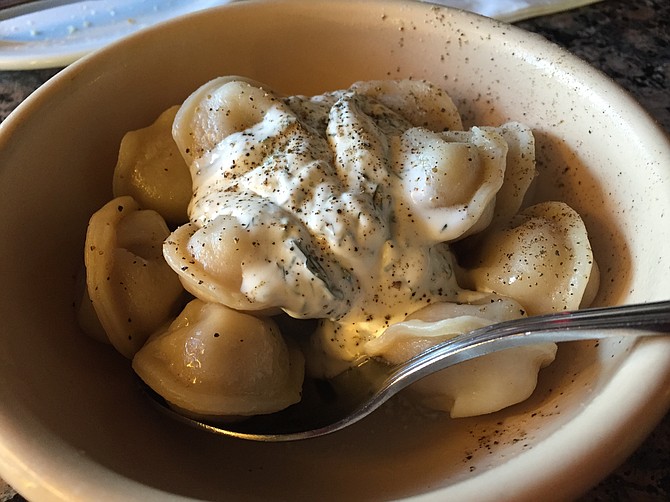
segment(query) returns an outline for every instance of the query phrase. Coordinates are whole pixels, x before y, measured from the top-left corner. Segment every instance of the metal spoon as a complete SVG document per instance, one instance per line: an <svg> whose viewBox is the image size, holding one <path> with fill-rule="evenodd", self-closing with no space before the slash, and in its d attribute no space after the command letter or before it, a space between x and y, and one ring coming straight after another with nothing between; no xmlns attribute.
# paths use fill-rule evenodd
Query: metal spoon
<svg viewBox="0 0 670 502"><path fill-rule="evenodd" d="M146 391L164 411L178 420L207 431L243 439L270 442L292 441L318 437L340 430L360 420L378 408L387 400L409 385L426 376L464 361L509 348L538 343L575 341L613 337L631 337L667 334L670 330L670 300L653 303L588 309L518 319L491 325L451 339L429 349L404 363L393 366L371 359L329 381L308 380L305 385L302 401L280 412L227 423L208 423L185 416L174 410L157 394L146 387Z"/></svg>

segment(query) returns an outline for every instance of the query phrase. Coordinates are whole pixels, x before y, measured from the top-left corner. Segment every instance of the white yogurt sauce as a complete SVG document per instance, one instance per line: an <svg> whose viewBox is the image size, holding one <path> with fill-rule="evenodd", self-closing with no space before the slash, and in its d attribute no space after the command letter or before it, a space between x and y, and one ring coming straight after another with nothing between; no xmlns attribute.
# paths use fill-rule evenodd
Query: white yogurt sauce
<svg viewBox="0 0 670 502"><path fill-rule="evenodd" d="M452 254L446 242L462 236L477 223L489 223L496 194L502 184L507 146L497 132L478 129L453 135L420 127L370 95L375 88L339 91L311 98L297 96L282 98L249 83L225 78L208 83L186 100L176 118L172 134L191 168L194 194L189 208L190 226L184 237L168 239L164 254L191 293L247 310L280 308L296 318L322 318L312 346L312 364L318 366L332 359L348 363L363 355L363 345L383 332L390 325L434 301L454 301L460 290L454 275ZM228 246L251 238L241 266L238 292L217 285L218 264L213 263L221 251L208 252L208 246ZM407 81L394 92L430 96L432 108L424 114L433 118L454 105L444 93L435 96L429 83ZM319 370L329 375L340 370L335 367ZM179 266L187 260L191 266Z"/></svg>

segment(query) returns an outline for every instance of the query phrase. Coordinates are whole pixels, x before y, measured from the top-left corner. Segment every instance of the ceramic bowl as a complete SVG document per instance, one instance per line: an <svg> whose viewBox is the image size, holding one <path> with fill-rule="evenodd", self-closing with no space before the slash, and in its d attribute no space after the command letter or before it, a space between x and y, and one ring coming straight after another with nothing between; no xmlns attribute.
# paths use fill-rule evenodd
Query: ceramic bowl
<svg viewBox="0 0 670 502"><path fill-rule="evenodd" d="M76 278L82 266L83 242L89 216L111 197L111 177L120 140L126 131L144 126L210 78L230 74L249 76L285 93L311 94L344 87L359 79L428 78L450 91L469 126L519 120L535 128L539 172L537 198L565 200L583 214L603 276L596 305L640 302L670 298L670 163L670 148L664 135L630 98L598 72L543 39L510 26L462 12L420 3L352 0L328 2L294 1L237 3L172 21L132 36L68 67L27 99L0 127L0 253L2 260L0 363L0 474L30 500L387 500L413 497L417 500L549 500L576 497L623 461L667 411L670 399L670 339L572 343L560 347L556 362L541 372L538 388L528 401L489 416L455 420L428 414L399 413L390 406L348 430L314 440L284 444L262 444L215 436L177 423L159 413L139 391L128 363L111 349L84 336L78 328L73 307Z"/></svg>

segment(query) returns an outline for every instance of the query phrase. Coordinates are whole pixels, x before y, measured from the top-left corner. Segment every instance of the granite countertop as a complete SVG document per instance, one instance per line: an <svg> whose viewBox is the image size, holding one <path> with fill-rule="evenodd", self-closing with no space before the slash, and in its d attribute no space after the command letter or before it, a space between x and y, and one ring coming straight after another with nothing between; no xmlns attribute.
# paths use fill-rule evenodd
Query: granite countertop
<svg viewBox="0 0 670 502"><path fill-rule="evenodd" d="M537 33L562 46L602 71L630 93L670 135L670 3L666 0L605 0L604 2L567 12L519 22L518 26ZM670 501L670 412L633 455L613 473L585 495L582 500L586 502L607 501Z"/></svg>
<svg viewBox="0 0 670 502"><path fill-rule="evenodd" d="M630 93L666 131L670 132L670 4L667 0L638 0L634 3L627 0L606 0L589 6L561 13L518 22L518 26L537 33L562 46L604 72ZM670 501L670 414L668 414L649 437L629 459L607 478L582 497L583 502L619 500L624 501ZM25 71L0 71L0 121L4 119L23 99L48 79L57 73L58 69ZM24 500L21 496L9 494L10 502L20 502Z"/></svg>

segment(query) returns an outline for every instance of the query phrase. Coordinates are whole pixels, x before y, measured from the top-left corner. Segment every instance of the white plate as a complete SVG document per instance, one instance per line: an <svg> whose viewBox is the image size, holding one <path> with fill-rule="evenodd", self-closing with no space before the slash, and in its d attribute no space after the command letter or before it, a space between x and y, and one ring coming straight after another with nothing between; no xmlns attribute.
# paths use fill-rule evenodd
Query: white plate
<svg viewBox="0 0 670 502"><path fill-rule="evenodd" d="M162 21L188 13L231 2L236 0L93 0L64 5L6 20L0 16L0 70L17 70L60 67L68 65L88 53L129 34ZM421 0L433 3L455 7L507 22L512 22L527 18L556 12L600 1L596 0Z"/></svg>
<svg viewBox="0 0 670 502"><path fill-rule="evenodd" d="M0 21L0 70L15 70L45 68L65 66L82 56L122 37L159 22L188 13L227 3L232 0L94 0L56 7L6 20Z"/></svg>

